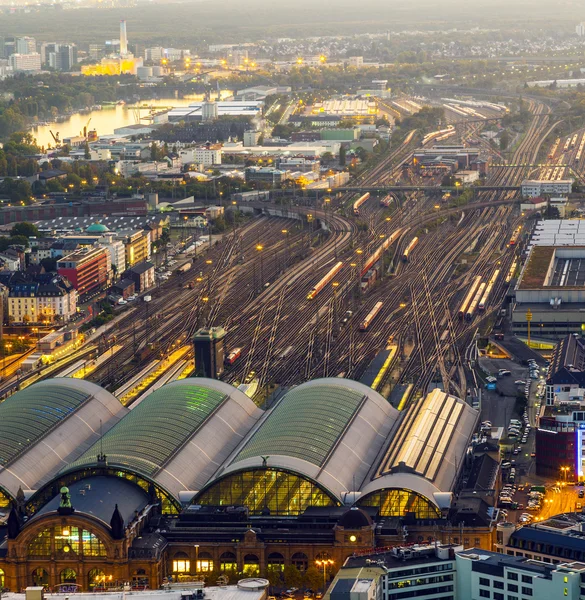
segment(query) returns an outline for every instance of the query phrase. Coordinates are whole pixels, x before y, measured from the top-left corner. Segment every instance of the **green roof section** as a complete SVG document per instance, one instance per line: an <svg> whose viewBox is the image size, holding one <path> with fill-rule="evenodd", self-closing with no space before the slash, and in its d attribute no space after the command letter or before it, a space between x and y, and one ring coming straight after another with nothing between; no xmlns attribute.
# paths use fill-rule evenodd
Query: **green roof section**
<svg viewBox="0 0 585 600"><path fill-rule="evenodd" d="M62 472L96 464L98 454L102 452L106 455L108 465L122 467L151 478L159 472L193 436L197 431L228 397L224 392L182 380L164 386L150 394L111 429L77 460L66 467Z"/></svg>
<svg viewBox="0 0 585 600"><path fill-rule="evenodd" d="M234 463L238 461L260 456L281 455L298 458L322 467L365 400L364 394L359 391L338 385L312 383L314 384L301 386L288 392L234 459Z"/></svg>
<svg viewBox="0 0 585 600"><path fill-rule="evenodd" d="M52 381L45 381L30 386L14 394L0 404L0 466L6 467L21 454L40 440L54 428L70 416L82 405L93 397L91 391L86 391L69 387L65 384Z"/></svg>

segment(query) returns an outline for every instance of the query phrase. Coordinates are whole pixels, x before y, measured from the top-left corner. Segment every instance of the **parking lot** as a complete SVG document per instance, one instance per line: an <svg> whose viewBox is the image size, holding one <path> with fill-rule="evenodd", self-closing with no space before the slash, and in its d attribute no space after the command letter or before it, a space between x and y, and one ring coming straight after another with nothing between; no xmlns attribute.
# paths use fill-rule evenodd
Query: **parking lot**
<svg viewBox="0 0 585 600"><path fill-rule="evenodd" d="M484 370L490 373L489 383L495 386L495 390L483 390L481 417L483 423L489 422L492 427L502 428L501 446L502 450L502 491L500 495L498 505L507 511L506 518L514 522L526 523L538 518L549 505L550 496L548 487L541 487L542 482L535 477L534 435L537 412L545 393L544 372L537 365L526 367L507 359L481 359L480 364ZM524 394L527 399L526 405L521 401Z"/></svg>

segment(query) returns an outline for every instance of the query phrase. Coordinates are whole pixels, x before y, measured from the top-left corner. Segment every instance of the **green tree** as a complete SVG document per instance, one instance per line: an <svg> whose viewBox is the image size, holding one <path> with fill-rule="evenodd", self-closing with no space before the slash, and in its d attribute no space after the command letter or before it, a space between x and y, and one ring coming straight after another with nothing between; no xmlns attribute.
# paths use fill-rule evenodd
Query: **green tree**
<svg viewBox="0 0 585 600"><path fill-rule="evenodd" d="M304 574L304 583L306 587L312 590L319 589L322 585L323 581L323 577L321 573L317 568L313 566L309 566Z"/></svg>
<svg viewBox="0 0 585 600"><path fill-rule="evenodd" d="M342 145L340 148L339 155L339 163L341 166L345 166L346 162L346 158L347 152L346 148Z"/></svg>
<svg viewBox="0 0 585 600"><path fill-rule="evenodd" d="M266 576L268 580L271 587L275 587L281 585L282 581L282 573L281 569L273 566L267 569Z"/></svg>
<svg viewBox="0 0 585 600"><path fill-rule="evenodd" d="M87 160L89 160L91 156L90 154L90 150L88 142L86 140L84 151L84 158Z"/></svg>
<svg viewBox="0 0 585 600"><path fill-rule="evenodd" d="M301 587L303 578L302 574L299 570L295 565L285 565L283 573L284 582L287 587Z"/></svg>
<svg viewBox="0 0 585 600"><path fill-rule="evenodd" d="M21 222L14 225L11 230L11 236L16 236L20 235L24 236L28 238L33 237L38 237L39 233L38 228L33 223L27 222Z"/></svg>

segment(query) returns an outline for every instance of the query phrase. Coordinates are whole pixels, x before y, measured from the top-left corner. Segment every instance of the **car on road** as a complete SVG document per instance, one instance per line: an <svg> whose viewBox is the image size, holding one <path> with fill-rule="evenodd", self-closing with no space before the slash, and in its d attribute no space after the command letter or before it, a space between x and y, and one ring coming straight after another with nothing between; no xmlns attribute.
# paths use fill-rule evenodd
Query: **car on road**
<svg viewBox="0 0 585 600"><path fill-rule="evenodd" d="M517 385L525 385L526 383L526 381L522 380L516 380L514 383Z"/></svg>
<svg viewBox="0 0 585 600"><path fill-rule="evenodd" d="M580 490L578 494L579 499L580 498L584 498L585 496L585 492L584 490Z"/></svg>

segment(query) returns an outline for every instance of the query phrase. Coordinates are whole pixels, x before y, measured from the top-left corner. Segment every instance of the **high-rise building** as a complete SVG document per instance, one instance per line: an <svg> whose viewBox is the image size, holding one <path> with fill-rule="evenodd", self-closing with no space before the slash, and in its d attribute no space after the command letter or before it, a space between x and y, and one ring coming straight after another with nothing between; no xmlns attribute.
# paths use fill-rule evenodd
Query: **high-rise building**
<svg viewBox="0 0 585 600"><path fill-rule="evenodd" d="M62 71L71 71L73 67L77 61L77 47L73 44L63 44L58 47L57 53L56 68Z"/></svg>
<svg viewBox="0 0 585 600"><path fill-rule="evenodd" d="M24 54L16 53L11 55L9 59L10 61L10 65L15 72L20 71L41 71L41 54L34 52L36 53Z"/></svg>
<svg viewBox="0 0 585 600"><path fill-rule="evenodd" d="M576 32L579 37L585 37L585 22L580 22L576 27Z"/></svg>
<svg viewBox="0 0 585 600"><path fill-rule="evenodd" d="M53 42L51 43L47 42L43 42L40 46L41 63L44 65L50 63L50 55L56 53L59 46L58 44Z"/></svg>
<svg viewBox="0 0 585 600"><path fill-rule="evenodd" d="M20 37L16 39L16 46L15 51L19 54L31 54L36 52L36 40L31 37Z"/></svg>
<svg viewBox="0 0 585 600"><path fill-rule="evenodd" d="M12 53L13 55L16 51L16 44L14 38L5 37L0 39L0 58L9 58Z"/></svg>
<svg viewBox="0 0 585 600"><path fill-rule="evenodd" d="M212 327L210 328L202 328L195 333L193 340L195 356L195 371L197 375L214 379L218 379L224 371L224 344L225 330L221 327Z"/></svg>
<svg viewBox="0 0 585 600"><path fill-rule="evenodd" d="M126 21L122 20L120 23L120 55L125 56L128 52L128 46L126 26Z"/></svg>
<svg viewBox="0 0 585 600"><path fill-rule="evenodd" d="M89 57L93 60L97 60L101 59L104 55L104 46L101 44L90 44L89 47Z"/></svg>

